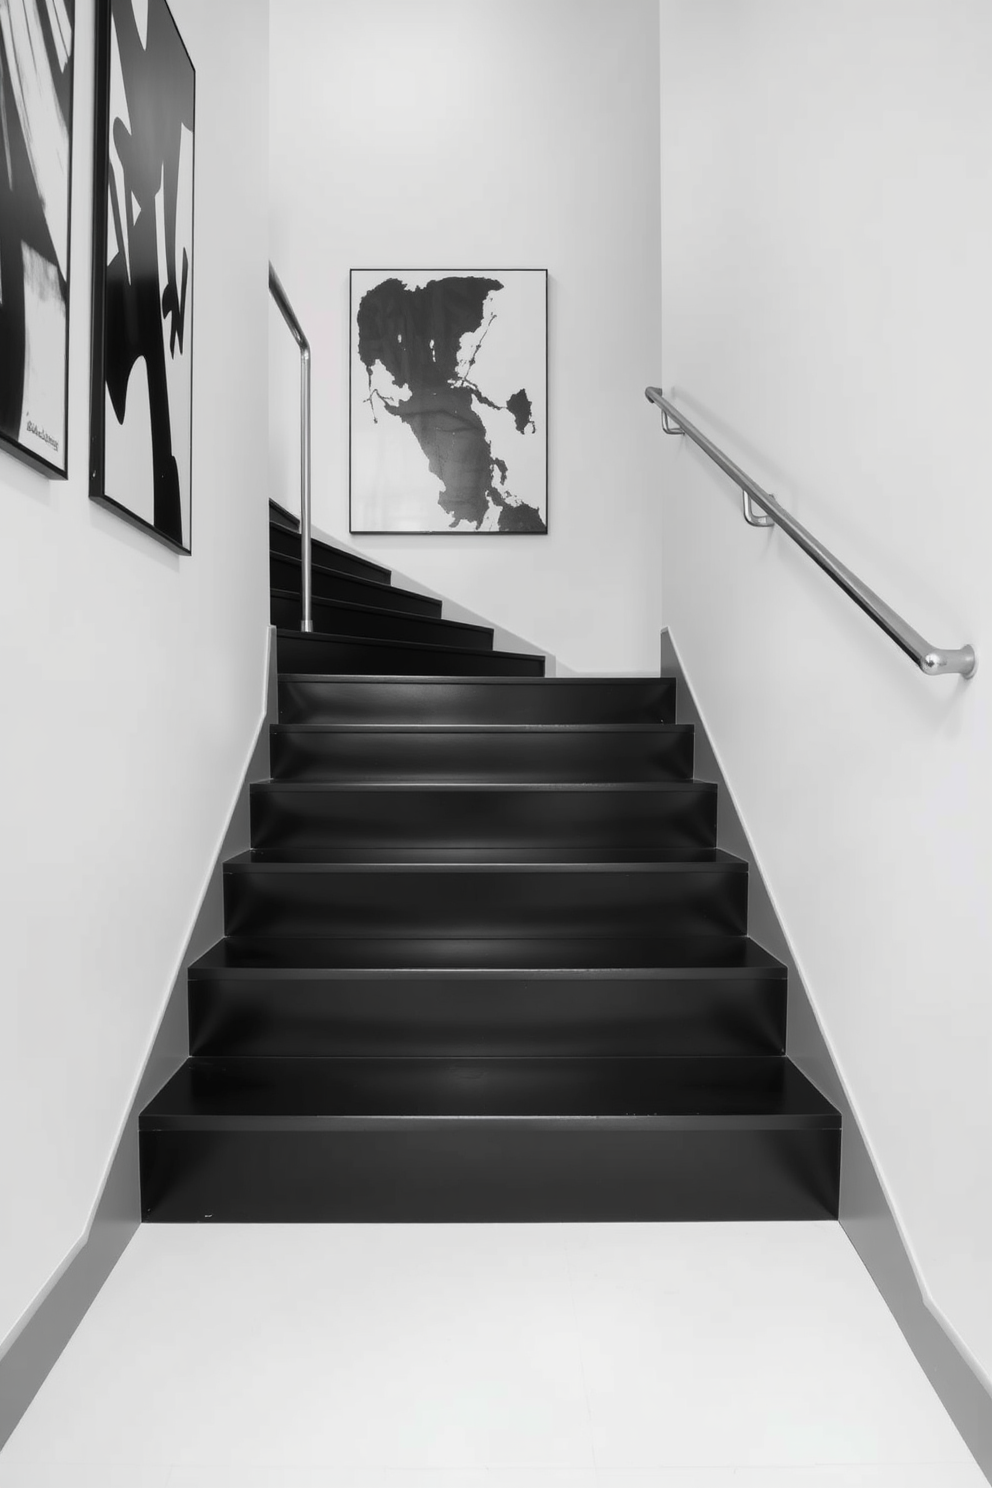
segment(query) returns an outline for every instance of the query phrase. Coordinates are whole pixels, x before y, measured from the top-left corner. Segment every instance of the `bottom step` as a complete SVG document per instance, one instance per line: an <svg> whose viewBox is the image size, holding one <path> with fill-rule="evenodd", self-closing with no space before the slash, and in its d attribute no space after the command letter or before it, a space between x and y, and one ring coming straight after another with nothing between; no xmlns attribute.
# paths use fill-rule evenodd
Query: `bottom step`
<svg viewBox="0 0 992 1488"><path fill-rule="evenodd" d="M841 1116L784 1057L742 1058L510 1059L190 1059L145 1110L139 1125L143 1218L161 1221L348 1221L352 1222L809 1219L837 1216Z"/></svg>

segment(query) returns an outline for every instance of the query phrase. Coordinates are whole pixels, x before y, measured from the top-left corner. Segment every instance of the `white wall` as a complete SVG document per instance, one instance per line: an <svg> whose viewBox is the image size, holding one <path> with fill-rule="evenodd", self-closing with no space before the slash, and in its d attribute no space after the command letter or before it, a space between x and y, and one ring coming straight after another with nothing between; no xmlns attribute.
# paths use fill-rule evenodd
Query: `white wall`
<svg viewBox="0 0 992 1488"><path fill-rule="evenodd" d="M985 0L831 0L661 0L663 375L684 409L936 645L988 644L992 526L986 435L992 389L992 90L992 11ZM753 532L740 519L738 492L697 452L657 429L657 463L663 489L666 616L931 1302L988 1376L992 1369L992 1026L989 847L992 800L992 652L974 681L925 679L782 534Z"/></svg>
<svg viewBox="0 0 992 1488"><path fill-rule="evenodd" d="M94 39L93 0L77 0L68 483L49 482L0 452L0 638L5 715L0 772L4 785L0 942L4 957L0 1029L0 1344L10 1337L84 1233L176 968L258 726L267 635L266 431L267 413L266 205L257 185L266 170L267 0L170 0L197 72L195 352L192 557L178 557L87 499Z"/></svg>
<svg viewBox="0 0 992 1488"><path fill-rule="evenodd" d="M550 531L548 536L377 536L356 538L362 550L550 651L575 670L656 670L661 580L653 426L642 390L658 369L657 7L649 0L376 0L273 0L271 8L271 214L273 258L314 346L314 504L316 524L348 540L348 275L351 267L546 267L550 272ZM281 399L273 446L272 489L295 506L298 487L296 377L291 342L273 334L273 381Z"/></svg>

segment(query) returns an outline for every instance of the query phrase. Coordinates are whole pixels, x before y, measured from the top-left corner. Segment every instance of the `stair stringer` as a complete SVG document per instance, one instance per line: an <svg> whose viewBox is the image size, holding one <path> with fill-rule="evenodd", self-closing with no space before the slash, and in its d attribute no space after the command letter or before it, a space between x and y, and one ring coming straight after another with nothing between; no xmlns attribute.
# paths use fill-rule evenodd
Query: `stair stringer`
<svg viewBox="0 0 992 1488"><path fill-rule="evenodd" d="M992 1402L983 1383L929 1305L852 1104L816 1016L811 999L728 784L668 627L661 631L661 676L677 679L676 722L695 725L695 776L719 786L718 846L749 863L749 935L788 967L787 1055L841 1112L843 1135L839 1221L875 1283L917 1359L972 1453L988 1475L992 1463Z"/></svg>

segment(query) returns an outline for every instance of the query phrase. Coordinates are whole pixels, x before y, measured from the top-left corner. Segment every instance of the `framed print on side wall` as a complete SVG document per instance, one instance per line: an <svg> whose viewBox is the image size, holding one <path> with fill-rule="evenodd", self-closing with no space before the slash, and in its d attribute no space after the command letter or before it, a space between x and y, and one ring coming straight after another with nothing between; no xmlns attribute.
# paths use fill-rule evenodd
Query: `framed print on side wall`
<svg viewBox="0 0 992 1488"><path fill-rule="evenodd" d="M97 59L90 495L179 552L191 552L194 154L195 136L195 71L166 0L97 0Z"/></svg>
<svg viewBox="0 0 992 1488"><path fill-rule="evenodd" d="M72 133L75 0L0 0L0 446L45 474L67 477L68 365Z"/></svg>
<svg viewBox="0 0 992 1488"><path fill-rule="evenodd" d="M351 270L350 471L351 533L431 533L544 534L548 531L547 342L547 270Z"/></svg>

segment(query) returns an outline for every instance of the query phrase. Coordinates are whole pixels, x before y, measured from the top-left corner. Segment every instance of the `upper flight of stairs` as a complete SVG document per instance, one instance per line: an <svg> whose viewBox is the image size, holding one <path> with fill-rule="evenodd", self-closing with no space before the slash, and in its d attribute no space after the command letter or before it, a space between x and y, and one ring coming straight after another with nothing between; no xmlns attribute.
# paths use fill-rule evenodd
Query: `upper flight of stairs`
<svg viewBox="0 0 992 1488"><path fill-rule="evenodd" d="M299 633L300 539L276 508L271 529L272 618L278 627L279 723L271 729L271 780L251 786L252 850L225 864L226 937L190 968L190 1058L139 1118L143 1216L160 1221L348 1221L821 1218L837 1214L841 1117L785 1056L786 968L747 937L747 864L716 848L717 787L693 778L693 729L676 724L674 679L543 679L543 658L494 651L492 630L444 621L439 602L392 587L388 570L322 543L314 543L314 634Z"/></svg>

